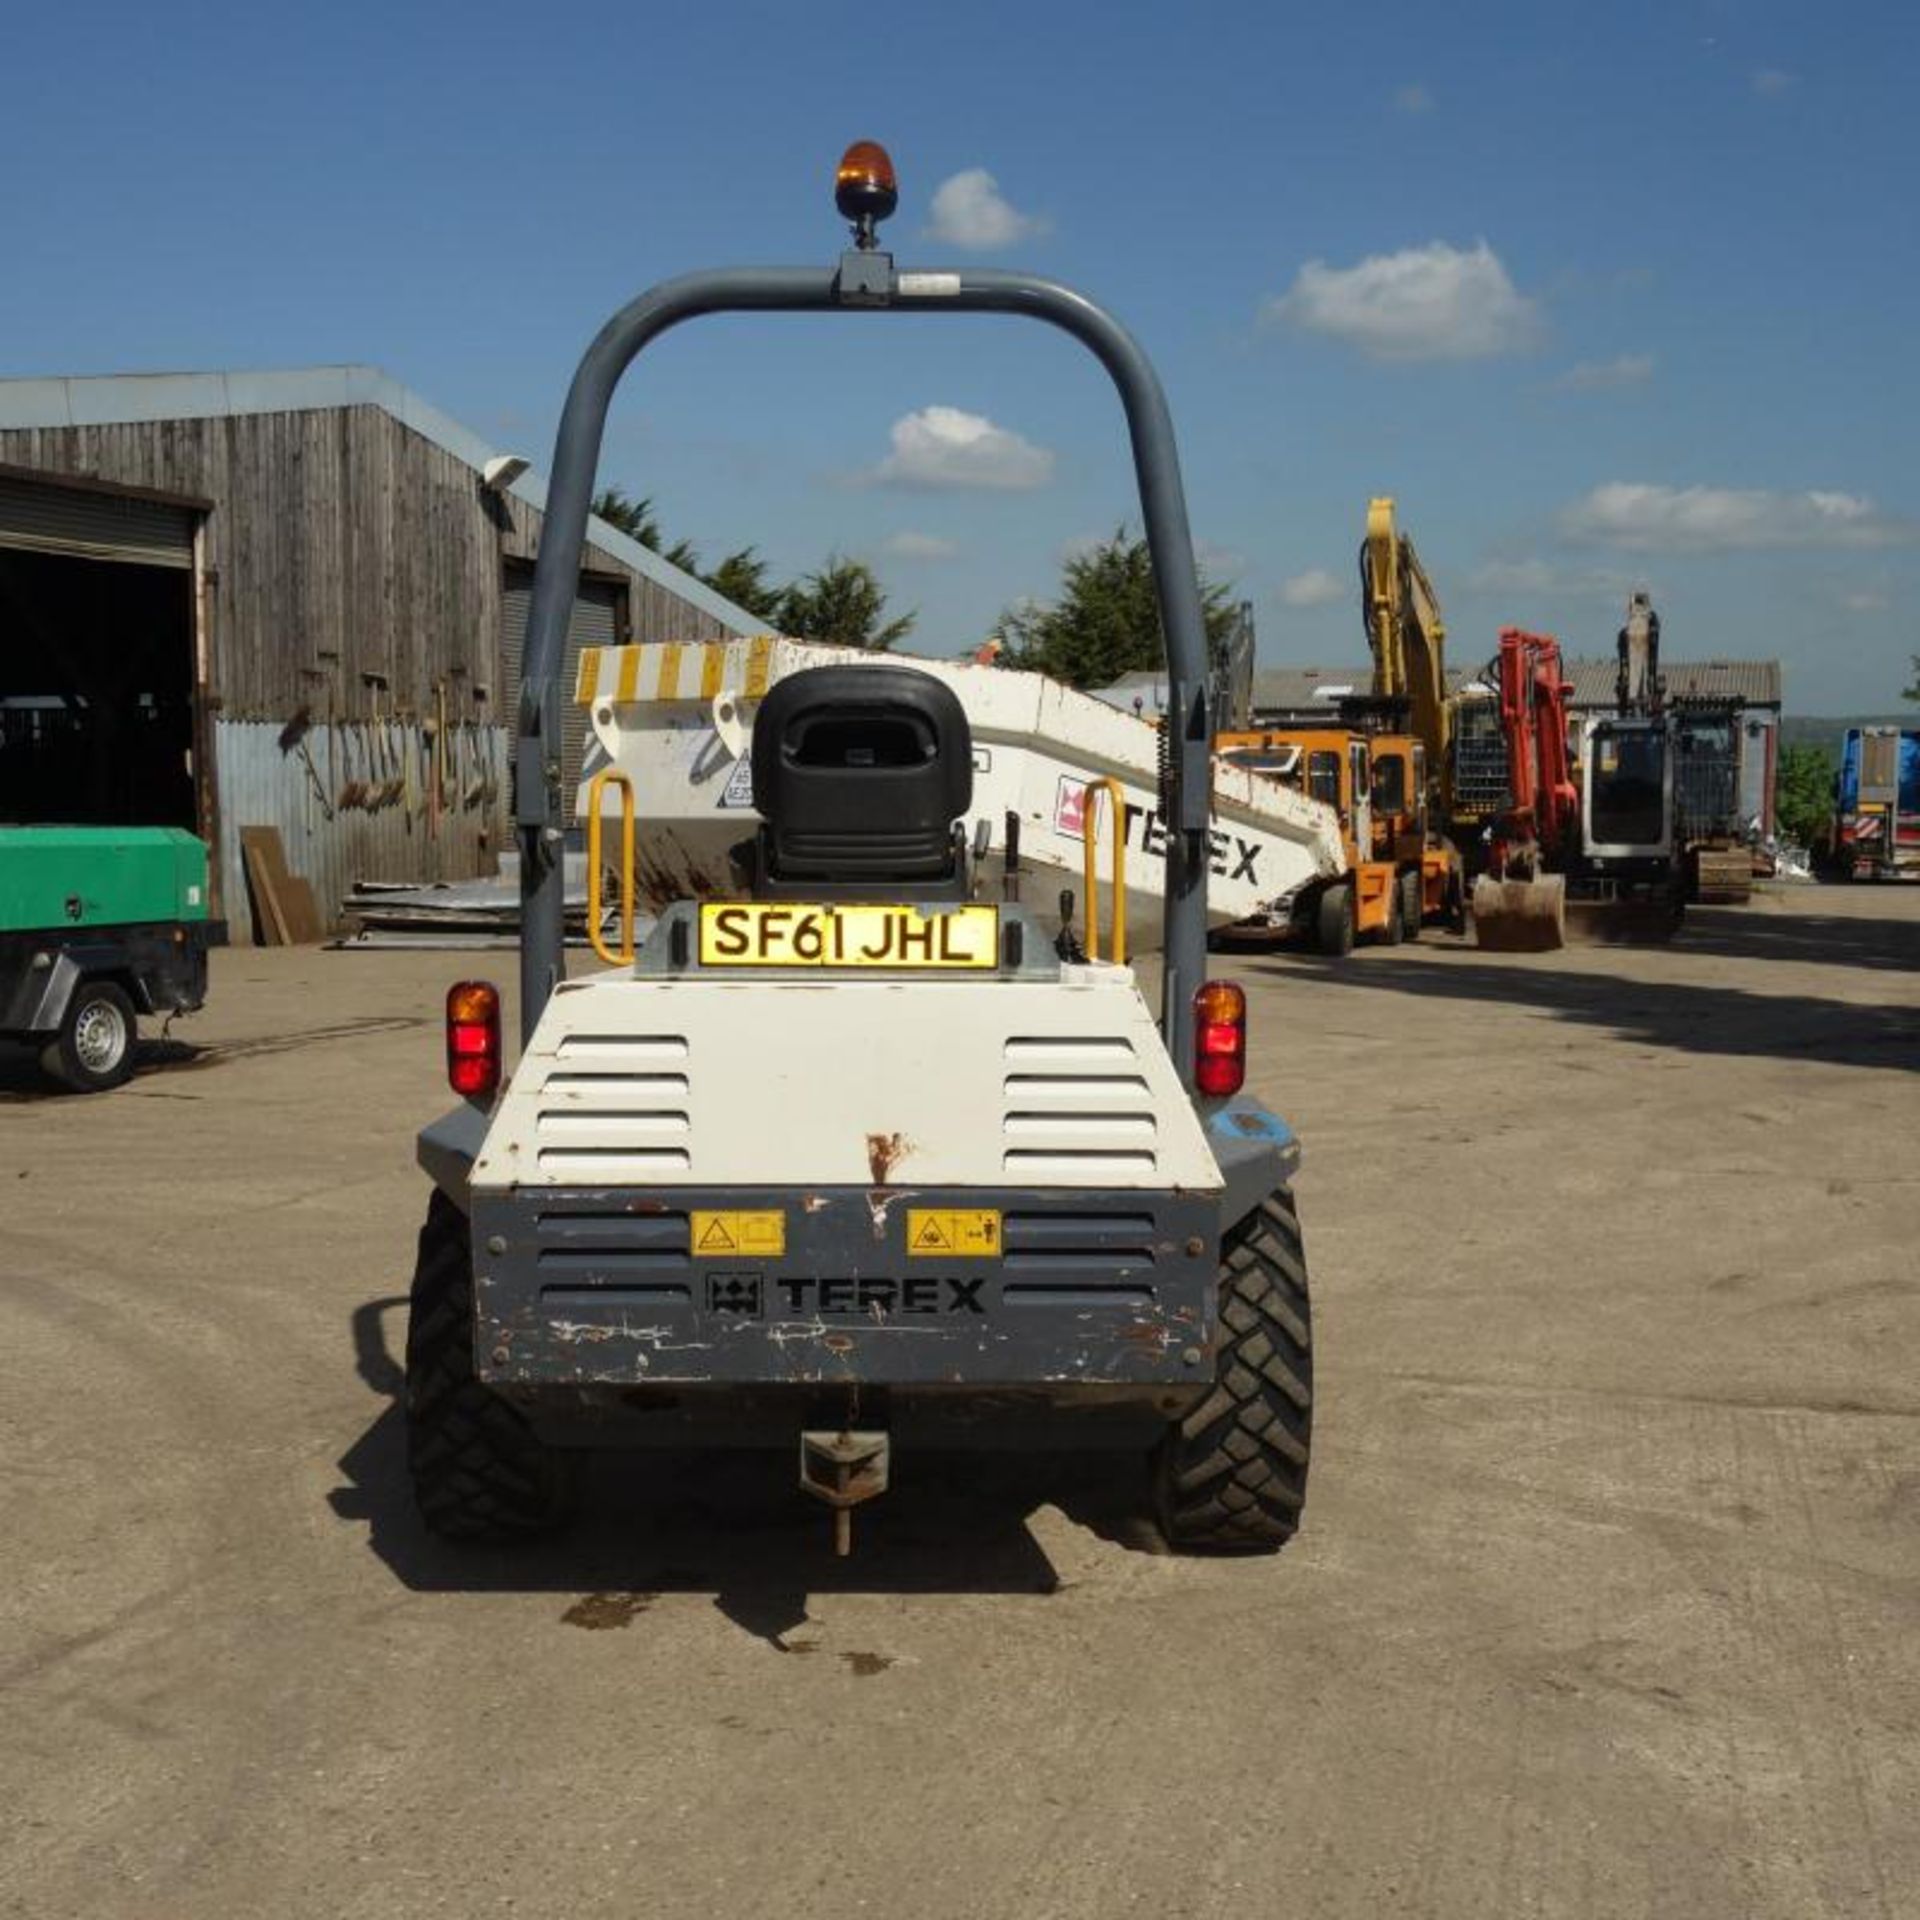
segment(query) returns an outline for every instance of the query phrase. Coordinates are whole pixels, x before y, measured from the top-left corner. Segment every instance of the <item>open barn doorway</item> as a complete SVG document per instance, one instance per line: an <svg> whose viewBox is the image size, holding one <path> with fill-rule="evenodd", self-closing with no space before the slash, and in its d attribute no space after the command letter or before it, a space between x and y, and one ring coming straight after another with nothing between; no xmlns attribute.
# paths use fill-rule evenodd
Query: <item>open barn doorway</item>
<svg viewBox="0 0 1920 1920"><path fill-rule="evenodd" d="M184 507L13 474L0 475L0 820L27 823L166 825L203 831L195 779L195 626L192 513Z"/></svg>

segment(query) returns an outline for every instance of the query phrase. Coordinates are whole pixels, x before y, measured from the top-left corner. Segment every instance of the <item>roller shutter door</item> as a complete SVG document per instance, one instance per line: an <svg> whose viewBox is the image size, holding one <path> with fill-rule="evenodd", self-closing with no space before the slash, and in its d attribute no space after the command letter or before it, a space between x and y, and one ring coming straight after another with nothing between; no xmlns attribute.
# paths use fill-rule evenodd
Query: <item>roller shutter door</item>
<svg viewBox="0 0 1920 1920"><path fill-rule="evenodd" d="M581 647L618 645L625 630L625 586L618 582L589 578L582 580L570 619L561 676L564 703L562 740L563 794L570 813L578 785L587 724L587 712L572 701ZM532 595L533 574L531 568L510 565L503 579L503 688L497 710L511 728L517 725L522 662Z"/></svg>
<svg viewBox="0 0 1920 1920"><path fill-rule="evenodd" d="M12 476L0 476L0 547L61 554L120 563L190 569L193 556L194 514L189 508L101 491L63 486Z"/></svg>

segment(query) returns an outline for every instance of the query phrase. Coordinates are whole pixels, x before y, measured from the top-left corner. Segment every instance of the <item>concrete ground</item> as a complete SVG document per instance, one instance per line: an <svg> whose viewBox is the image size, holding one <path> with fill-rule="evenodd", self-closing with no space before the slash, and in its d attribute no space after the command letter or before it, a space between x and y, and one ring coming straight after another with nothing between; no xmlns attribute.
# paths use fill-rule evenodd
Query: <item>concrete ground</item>
<svg viewBox="0 0 1920 1920"><path fill-rule="evenodd" d="M860 1520L856 1558L833 1562L823 1515L788 1487L789 1460L613 1464L574 1534L522 1552L455 1553L424 1538L409 1511L394 1396L420 1184L409 1163L413 1128L442 1108L437 997L463 957L223 952L209 1011L133 1086L106 1099L41 1098L18 1062L0 1066L0 1455L8 1491L0 1611L0 1912L56 1916L740 1915L1091 1916L1896 1916L1920 1895L1920 891L1810 889L1695 919L1673 950L1494 958L1452 945L1231 963L1252 985L1256 1084L1307 1140L1300 1191L1318 1297L1319 1435L1306 1530L1274 1561L1181 1561L1147 1550L1099 1469L901 1459L897 1490Z"/></svg>

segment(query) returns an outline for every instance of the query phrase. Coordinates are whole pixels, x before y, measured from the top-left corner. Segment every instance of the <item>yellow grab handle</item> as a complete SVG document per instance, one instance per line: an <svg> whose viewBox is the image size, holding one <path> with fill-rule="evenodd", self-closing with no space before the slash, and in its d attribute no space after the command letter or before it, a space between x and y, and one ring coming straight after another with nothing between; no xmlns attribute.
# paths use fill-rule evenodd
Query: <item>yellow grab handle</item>
<svg viewBox="0 0 1920 1920"><path fill-rule="evenodd" d="M634 789L628 777L617 768L607 767L594 776L588 788L587 932L595 953L610 966L630 964L635 958L636 830ZM621 796L622 845L620 875L620 949L609 949L602 936L602 793L609 782L618 784Z"/></svg>
<svg viewBox="0 0 1920 1920"><path fill-rule="evenodd" d="M1127 956L1125 867L1126 809L1124 790L1115 778L1103 777L1086 784L1082 812L1087 935L1086 951L1089 961L1099 960L1097 857L1099 796L1104 793L1110 801L1109 815L1114 825L1110 913L1110 939L1113 965L1125 965Z"/></svg>

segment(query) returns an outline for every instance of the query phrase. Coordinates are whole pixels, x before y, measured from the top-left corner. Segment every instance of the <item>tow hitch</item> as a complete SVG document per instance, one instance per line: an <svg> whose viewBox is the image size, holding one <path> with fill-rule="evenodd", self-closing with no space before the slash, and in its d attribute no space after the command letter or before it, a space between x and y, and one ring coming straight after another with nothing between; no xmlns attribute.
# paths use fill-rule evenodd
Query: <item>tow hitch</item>
<svg viewBox="0 0 1920 1920"><path fill-rule="evenodd" d="M800 1436L799 1478L801 1487L834 1509L834 1543L836 1556L847 1557L851 1550L851 1508L887 1491L890 1459L890 1435L884 1431L804 1430Z"/></svg>

